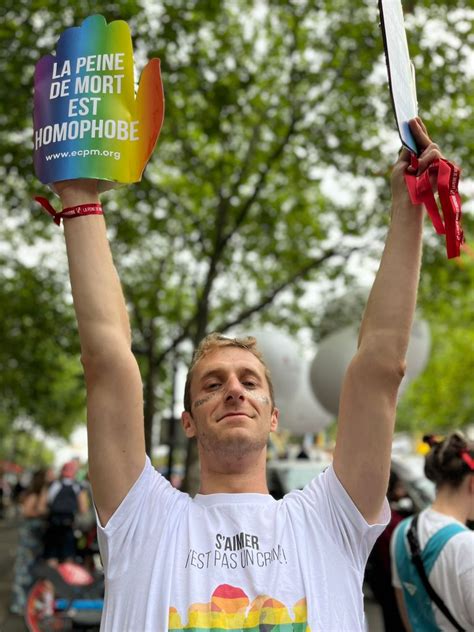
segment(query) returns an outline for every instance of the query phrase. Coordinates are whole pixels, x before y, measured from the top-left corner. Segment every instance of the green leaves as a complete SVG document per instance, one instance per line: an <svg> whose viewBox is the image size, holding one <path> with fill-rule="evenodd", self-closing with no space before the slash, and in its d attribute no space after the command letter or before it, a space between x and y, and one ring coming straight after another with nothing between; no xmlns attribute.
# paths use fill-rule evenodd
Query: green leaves
<svg viewBox="0 0 474 632"><path fill-rule="evenodd" d="M77 423L84 420L84 397L77 337L74 335L75 325L70 305L66 305L63 290L63 281L60 276L42 267L30 267L17 262L4 262L0 276L0 337L3 342L0 348L0 364L1 384L0 415L13 424L14 420L21 417L33 420L45 429L66 437Z"/></svg>
<svg viewBox="0 0 474 632"><path fill-rule="evenodd" d="M261 320L274 322L296 332L303 327L316 328L330 290L351 286L365 264L373 270L385 234L389 204L388 176L399 145L390 104L375 2L362 2L356 6L339 0L274 2L161 0L144 9L129 0L104 5L20 1L6 4L6 18L0 29L1 106L0 158L2 231L6 257L5 270L23 292L3 288L4 336L7 343L2 366L7 379L1 393L10 415L30 414L49 428L65 433L72 419L83 416L76 331L67 297L64 261L58 266L56 253L64 253L60 236L39 212L32 214L31 195L41 192L34 179L31 158L31 81L35 61L50 50L63 29L95 12L130 21L138 60L160 56L166 101L165 122L156 151L139 185L109 193L104 200L113 251L129 303L136 350L148 388L147 425L169 394L170 350L187 360L192 346L208 331ZM461 163L467 178L474 166L473 84L467 61L472 53L472 11L466 3L443 3L422 2L412 3L407 19L409 45L416 64L420 112L446 155ZM451 323L452 303L461 304L466 270L446 263L443 243L426 227L427 242L434 245L425 258L420 299L437 335L446 321L454 328L470 316L463 312ZM25 243L49 249L52 254L39 269L22 265ZM409 393L404 401L401 420L420 418ZM473 230L466 221L468 241ZM16 357L17 367L7 363Z"/></svg>
<svg viewBox="0 0 474 632"><path fill-rule="evenodd" d="M421 280L420 291L420 300L424 313L430 324L432 339L432 349L429 363L425 371L409 388L401 403L399 411L399 428L420 429L423 433L433 430L443 432L471 424L474 417L474 396L471 377L474 369L474 334L472 326L474 319L474 308L472 300L472 293L474 286L474 260L471 249L458 260L445 261L443 252L439 248L427 250L425 261L425 270ZM472 221L466 223L466 228L472 227Z"/></svg>

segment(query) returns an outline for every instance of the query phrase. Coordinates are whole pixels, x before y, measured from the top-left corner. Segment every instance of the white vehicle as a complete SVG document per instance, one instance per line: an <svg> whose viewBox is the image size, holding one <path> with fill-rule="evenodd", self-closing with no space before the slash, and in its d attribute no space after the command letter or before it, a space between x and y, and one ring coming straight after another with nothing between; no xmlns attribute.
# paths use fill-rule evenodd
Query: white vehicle
<svg viewBox="0 0 474 632"><path fill-rule="evenodd" d="M279 499L283 497L287 492L297 489L301 489L330 465L331 459L325 456L319 459L292 459L272 460L267 463L267 480L270 493L274 498Z"/></svg>
<svg viewBox="0 0 474 632"><path fill-rule="evenodd" d="M290 491L296 489L301 489L331 464L331 458L323 452L317 459L290 459L272 460L267 463L267 480L270 493L277 499L281 498ZM411 454L413 455L393 455L391 465L392 472L402 481L409 496L400 503L406 506L401 507L407 514L421 510L434 500L435 485L424 476L424 456Z"/></svg>

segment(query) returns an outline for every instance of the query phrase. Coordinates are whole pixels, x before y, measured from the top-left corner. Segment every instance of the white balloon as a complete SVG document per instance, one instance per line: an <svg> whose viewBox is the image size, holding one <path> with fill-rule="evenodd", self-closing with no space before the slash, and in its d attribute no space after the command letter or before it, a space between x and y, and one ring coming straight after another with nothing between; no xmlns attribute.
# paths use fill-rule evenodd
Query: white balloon
<svg viewBox="0 0 474 632"><path fill-rule="evenodd" d="M264 360L270 372L274 389L276 402L290 400L294 396L296 389L301 377L303 361L302 353L296 341L295 341L285 333L275 328L267 327L267 328L249 333L257 339L258 349L262 352Z"/></svg>
<svg viewBox="0 0 474 632"><path fill-rule="evenodd" d="M320 344L316 355L310 367L310 376L312 387L316 397L327 410L334 415L338 414L340 393L345 372L357 349L358 326L351 325L344 328L326 337Z"/></svg>
<svg viewBox="0 0 474 632"><path fill-rule="evenodd" d="M280 397L277 402L277 406L280 412L279 419L279 427L286 429L297 435L302 435L306 433L318 433L328 426L334 418L334 415L324 409L313 393L310 380L310 367L308 362L303 367L301 378L295 394L291 400L282 400Z"/></svg>
<svg viewBox="0 0 474 632"><path fill-rule="evenodd" d="M406 356L406 371L399 388L399 397L403 394L410 382L414 380L425 368L429 359L431 346L431 338L429 326L427 322L421 319L415 319L412 329Z"/></svg>
<svg viewBox="0 0 474 632"><path fill-rule="evenodd" d="M419 318L415 318L412 329L406 357L407 359L406 376L410 381L417 377L425 368L429 359L431 346L431 338L429 326L427 322Z"/></svg>
<svg viewBox="0 0 474 632"><path fill-rule="evenodd" d="M318 332L320 340L323 340L330 335L339 331L348 326L360 323L365 309L370 291L370 287L364 286L352 288L342 295L329 301L324 310L324 313L318 325Z"/></svg>
<svg viewBox="0 0 474 632"><path fill-rule="evenodd" d="M324 339L320 344L315 358L312 363L310 371L312 388L317 398L326 409L336 415L339 408L339 400L344 374L352 358L356 352L359 326L353 325L345 327ZM399 396L403 393L408 383L418 376L425 367L429 358L430 346L430 335L428 323L420 318L415 318L410 338L407 354L407 364L406 373L399 388Z"/></svg>

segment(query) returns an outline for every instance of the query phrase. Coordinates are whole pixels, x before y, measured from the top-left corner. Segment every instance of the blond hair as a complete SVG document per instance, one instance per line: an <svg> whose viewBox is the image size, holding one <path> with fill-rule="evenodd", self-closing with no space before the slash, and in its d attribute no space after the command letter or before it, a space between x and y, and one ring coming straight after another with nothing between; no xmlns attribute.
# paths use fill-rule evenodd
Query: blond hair
<svg viewBox="0 0 474 632"><path fill-rule="evenodd" d="M265 371L265 375L269 388L272 409L274 406L274 391L270 373L261 353L258 348L256 338L249 336L242 338L232 338L226 337L217 332L213 332L205 337L200 343L195 351L187 374L184 393L184 410L191 413L191 383L195 367L202 358L215 350L220 348L231 347L240 348L248 351L254 355L262 364Z"/></svg>

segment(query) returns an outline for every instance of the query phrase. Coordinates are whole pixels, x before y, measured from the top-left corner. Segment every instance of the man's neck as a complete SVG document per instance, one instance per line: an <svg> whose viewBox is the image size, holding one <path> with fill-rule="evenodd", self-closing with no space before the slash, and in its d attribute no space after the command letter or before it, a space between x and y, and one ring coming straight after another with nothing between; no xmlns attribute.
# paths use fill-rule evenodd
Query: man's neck
<svg viewBox="0 0 474 632"><path fill-rule="evenodd" d="M239 461L238 463L232 464L227 463L221 464L219 460L201 459L201 482L199 492L201 494L228 493L256 493L269 494L266 477L266 456L265 454L253 459L246 459L246 462Z"/></svg>

